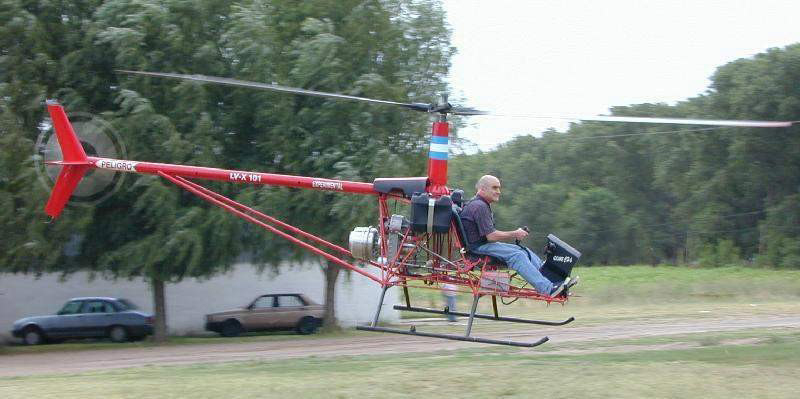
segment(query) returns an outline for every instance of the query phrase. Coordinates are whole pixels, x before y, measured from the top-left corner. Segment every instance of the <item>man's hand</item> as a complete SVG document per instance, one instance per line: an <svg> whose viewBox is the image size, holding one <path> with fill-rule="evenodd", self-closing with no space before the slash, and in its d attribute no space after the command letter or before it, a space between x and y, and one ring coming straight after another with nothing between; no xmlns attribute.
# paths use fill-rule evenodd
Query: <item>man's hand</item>
<svg viewBox="0 0 800 399"><path fill-rule="evenodd" d="M519 240L523 239L529 235L528 231L524 227L516 230L510 231L500 231L496 230L486 235L487 240L491 242L514 240Z"/></svg>
<svg viewBox="0 0 800 399"><path fill-rule="evenodd" d="M523 239L528 236L529 232L525 230L527 229L519 228L518 229L511 232L512 235L515 239L519 240Z"/></svg>

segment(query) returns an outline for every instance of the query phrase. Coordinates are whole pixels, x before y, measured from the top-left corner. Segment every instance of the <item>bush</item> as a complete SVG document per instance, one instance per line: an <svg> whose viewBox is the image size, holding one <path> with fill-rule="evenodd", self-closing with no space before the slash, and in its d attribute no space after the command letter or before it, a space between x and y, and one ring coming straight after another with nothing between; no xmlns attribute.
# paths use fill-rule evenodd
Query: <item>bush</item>
<svg viewBox="0 0 800 399"><path fill-rule="evenodd" d="M760 225L761 243L762 251L759 257L759 264L763 266L800 269L800 238L797 227L800 223L800 195L791 195L776 206L768 209L767 218Z"/></svg>
<svg viewBox="0 0 800 399"><path fill-rule="evenodd" d="M706 244L701 248L698 260L701 265L706 266L711 266L716 267L720 266L739 265L743 263L741 257L741 250L733 244L733 240L724 239L719 241L715 244L711 243Z"/></svg>

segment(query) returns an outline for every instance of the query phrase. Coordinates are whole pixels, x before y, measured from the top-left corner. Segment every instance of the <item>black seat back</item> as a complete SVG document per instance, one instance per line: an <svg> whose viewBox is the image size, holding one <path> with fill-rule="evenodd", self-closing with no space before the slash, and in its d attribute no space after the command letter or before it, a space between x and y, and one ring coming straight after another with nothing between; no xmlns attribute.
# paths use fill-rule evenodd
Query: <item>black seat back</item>
<svg viewBox="0 0 800 399"><path fill-rule="evenodd" d="M453 217L452 218L455 224L456 230L457 235L463 246L469 252L469 245L466 239L466 234L460 215L461 208L457 205L453 203L452 208Z"/></svg>

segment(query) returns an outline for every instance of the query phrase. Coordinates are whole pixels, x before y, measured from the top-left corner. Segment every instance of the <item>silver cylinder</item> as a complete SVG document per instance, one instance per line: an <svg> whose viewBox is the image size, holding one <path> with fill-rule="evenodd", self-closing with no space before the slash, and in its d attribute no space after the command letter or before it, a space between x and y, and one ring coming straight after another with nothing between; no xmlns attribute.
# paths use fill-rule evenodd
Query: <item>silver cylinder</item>
<svg viewBox="0 0 800 399"><path fill-rule="evenodd" d="M380 237L377 228L371 227L357 227L349 234L349 249L355 258L365 260L375 260L378 258L380 251Z"/></svg>

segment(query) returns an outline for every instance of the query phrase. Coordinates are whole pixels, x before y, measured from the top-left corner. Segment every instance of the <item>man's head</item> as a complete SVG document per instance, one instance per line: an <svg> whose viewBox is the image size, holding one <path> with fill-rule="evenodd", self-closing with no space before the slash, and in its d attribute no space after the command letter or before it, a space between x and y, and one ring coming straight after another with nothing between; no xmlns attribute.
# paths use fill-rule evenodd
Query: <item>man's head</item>
<svg viewBox="0 0 800 399"><path fill-rule="evenodd" d="M489 203L497 202L500 197L501 187L499 179L493 176L489 175L485 175L480 178L476 184L477 194Z"/></svg>

